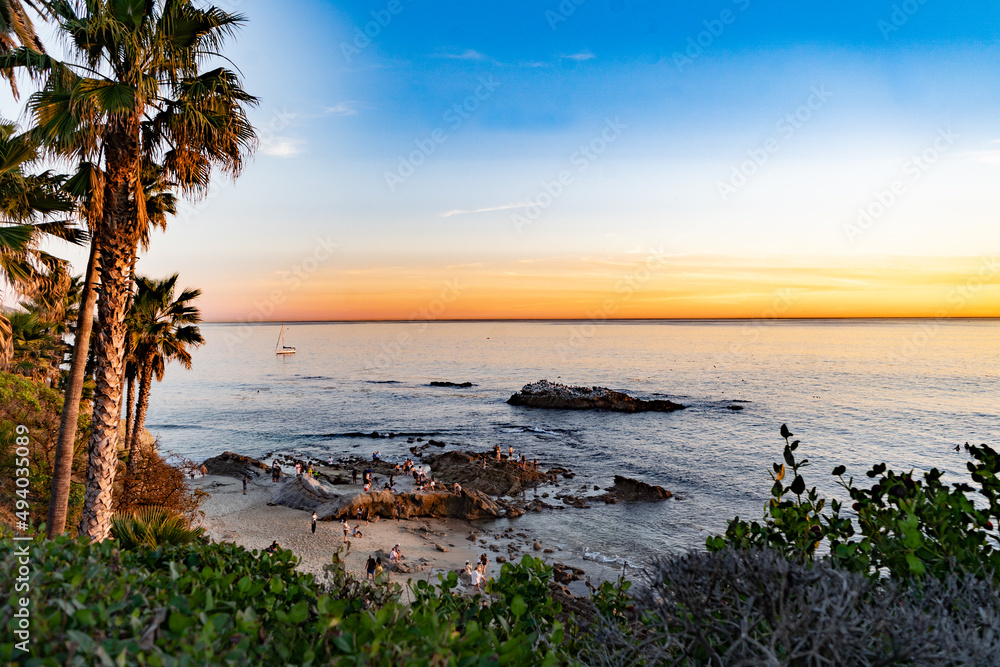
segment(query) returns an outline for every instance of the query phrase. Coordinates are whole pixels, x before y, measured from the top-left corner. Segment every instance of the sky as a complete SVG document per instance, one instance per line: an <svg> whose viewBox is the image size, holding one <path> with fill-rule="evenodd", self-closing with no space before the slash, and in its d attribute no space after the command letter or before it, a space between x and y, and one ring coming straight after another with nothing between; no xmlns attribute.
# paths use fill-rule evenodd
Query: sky
<svg viewBox="0 0 1000 667"><path fill-rule="evenodd" d="M219 176L208 198L186 205L140 260L139 272L153 277L179 272L181 283L202 288L201 308L208 321L510 318L947 317L1000 316L1000 7L995 2L924 0L813 2L581 0L427 1L221 0L219 7L244 14L249 22L225 51L261 103L251 114L261 136L258 151L236 183ZM0 99L3 116L23 118L9 97ZM86 266L80 253L66 252L80 271Z"/></svg>

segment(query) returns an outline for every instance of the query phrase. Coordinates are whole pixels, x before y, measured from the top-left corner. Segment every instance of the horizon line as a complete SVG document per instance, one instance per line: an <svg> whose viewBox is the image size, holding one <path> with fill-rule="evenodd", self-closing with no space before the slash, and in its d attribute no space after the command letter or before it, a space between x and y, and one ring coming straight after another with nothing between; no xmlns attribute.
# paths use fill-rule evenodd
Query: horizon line
<svg viewBox="0 0 1000 667"><path fill-rule="evenodd" d="M500 322L537 323L560 322L587 322L595 324L608 323L651 322L714 322L781 321L841 321L852 320L856 321L949 320L1000 320L1000 315L990 316L834 316L810 317L702 317L624 318L466 318L454 319L364 319L342 320L257 320L253 321L239 320L203 320L202 324L229 324L253 326L262 325L297 324L353 324L376 323L477 323Z"/></svg>

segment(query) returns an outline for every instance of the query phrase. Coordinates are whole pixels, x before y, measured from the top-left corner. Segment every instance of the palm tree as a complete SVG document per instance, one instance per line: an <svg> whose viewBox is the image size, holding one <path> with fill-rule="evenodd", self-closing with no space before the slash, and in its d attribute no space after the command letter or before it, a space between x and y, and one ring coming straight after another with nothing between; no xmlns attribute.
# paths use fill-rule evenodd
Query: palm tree
<svg viewBox="0 0 1000 667"><path fill-rule="evenodd" d="M63 178L50 172L33 175L25 173L25 168L38 158L38 148L28 137L16 134L16 125L0 120L0 278L25 295L31 296L52 288L66 277L61 261L39 249L40 242L47 236L54 236L76 244L82 243L87 236L63 220L42 221L47 217L73 210L73 201L60 191ZM0 308L0 369L9 363L13 353L11 324Z"/></svg>
<svg viewBox="0 0 1000 667"><path fill-rule="evenodd" d="M47 525L48 535L51 539L65 530L79 411L87 368L96 293L96 281L97 265L96 244L91 244L91 252L85 277L85 285L66 385L59 434L57 442ZM148 223L141 233L139 245L144 250L148 248L151 228L166 229L167 216L176 214L176 197L170 190L175 184L169 180L163 167L147 159L143 166L143 189L146 203ZM66 189L80 201L80 208L89 228L96 229L103 216L103 174L97 165L84 160L66 185ZM130 432L135 395L136 369L131 349L126 352L124 381L127 387L126 402L126 442L130 441ZM129 274L134 273L134 262Z"/></svg>
<svg viewBox="0 0 1000 667"><path fill-rule="evenodd" d="M0 67L25 67L45 85L28 100L37 131L52 152L104 162L103 216L93 236L100 262L100 290L98 298L98 359L85 500L80 532L100 541L107 538L113 509L112 492L118 463L117 450L126 339L125 321L131 284L131 270L141 235L149 220L140 182L145 158L160 164L187 195L205 195L207 179L213 165L230 175L238 175L257 141L244 109L257 100L242 89L238 75L224 67L202 72L203 62L219 56L223 42L244 23L244 18L215 7L200 8L191 0L166 0L138 3L133 0L91 0L78 10L62 2L55 10L61 26L81 63L65 63L23 47L0 59Z"/></svg>
<svg viewBox="0 0 1000 667"><path fill-rule="evenodd" d="M52 3L42 0L35 2L31 0L0 0L0 53L9 53L19 47L27 47L39 52L44 52L43 46L35 31L32 21L25 8L25 4L45 19L52 15L50 8ZM8 81L15 98L19 96L13 71L9 68L4 68L3 75Z"/></svg>
<svg viewBox="0 0 1000 667"><path fill-rule="evenodd" d="M133 426L129 430L128 448L129 452L128 473L133 474L140 455L138 444L148 407L152 378L161 382L167 361L176 360L189 369L191 365L191 357L188 347L201 345L205 342L196 324L201 321L200 311L190 303L202 294L200 290L185 289L175 299L175 291L178 273L162 280L155 280L144 277L137 277L137 290L133 304L131 320L135 328L131 333L138 379L138 395Z"/></svg>

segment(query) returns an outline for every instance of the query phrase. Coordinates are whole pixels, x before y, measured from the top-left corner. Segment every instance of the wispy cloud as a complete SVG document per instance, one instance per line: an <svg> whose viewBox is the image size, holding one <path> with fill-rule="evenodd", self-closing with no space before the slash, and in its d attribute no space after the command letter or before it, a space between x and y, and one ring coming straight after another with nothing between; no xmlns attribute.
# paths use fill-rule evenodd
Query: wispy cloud
<svg viewBox="0 0 1000 667"><path fill-rule="evenodd" d="M992 164L1000 164L1000 150L993 149L995 150L984 150L963 152L958 154L957 157L967 159L978 162Z"/></svg>
<svg viewBox="0 0 1000 667"><path fill-rule="evenodd" d="M261 151L266 155L284 158L291 158L305 151L302 140L282 137L275 137L269 141L265 142L261 145Z"/></svg>
<svg viewBox="0 0 1000 667"><path fill-rule="evenodd" d="M531 202L522 202L520 203L509 204L500 206L468 210L454 210L444 213L441 217L451 217L457 215L474 214L478 213L500 211L527 207L531 205Z"/></svg>
<svg viewBox="0 0 1000 667"><path fill-rule="evenodd" d="M372 108L362 102L354 100L347 100L339 103L334 106L330 106L324 107L324 113L339 116L351 116L358 115L360 110Z"/></svg>
<svg viewBox="0 0 1000 667"><path fill-rule="evenodd" d="M572 54L559 54L558 57L564 59L579 61L584 61L592 59L596 57L591 51L587 50Z"/></svg>
<svg viewBox="0 0 1000 667"><path fill-rule="evenodd" d="M460 60L474 60L476 61L491 60L489 57L482 53L473 49L468 49L461 53L440 53L437 57Z"/></svg>

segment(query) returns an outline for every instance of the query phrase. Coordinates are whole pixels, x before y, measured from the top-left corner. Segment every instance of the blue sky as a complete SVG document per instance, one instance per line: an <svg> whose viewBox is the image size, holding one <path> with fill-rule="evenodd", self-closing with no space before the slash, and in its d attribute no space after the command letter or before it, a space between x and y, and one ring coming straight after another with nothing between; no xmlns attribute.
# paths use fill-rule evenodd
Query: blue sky
<svg viewBox="0 0 1000 667"><path fill-rule="evenodd" d="M250 22L227 53L241 69L248 89L262 99L253 119L262 130L262 148L241 179L182 215L155 243L139 269L153 275L175 271L206 290L206 311L220 319L247 319L264 294L289 289L289 275L316 251L318 241L338 247L274 307L274 318L406 317L450 279L473 270L486 291L503 292L504 279L536 278L510 290L513 299L581 281L595 294L614 282L623 258L654 254L704 259L702 277L726 273L726 266L813 266L850 273L859 262L884 266L889 257L972 258L1000 249L1000 226L995 223L1000 162L1000 6L990 2L775 2L728 0L689 3L613 0L462 2L415 0L348 2L230 0L220 6L246 14ZM750 299L733 288L747 279L724 276L715 299L754 305L721 313L752 315L769 298L770 282ZM543 280L524 266L547 260L576 268ZM471 305L447 314L467 317L479 311ZM473 287L463 300L487 299ZM665 304L662 316L682 314Z"/></svg>

